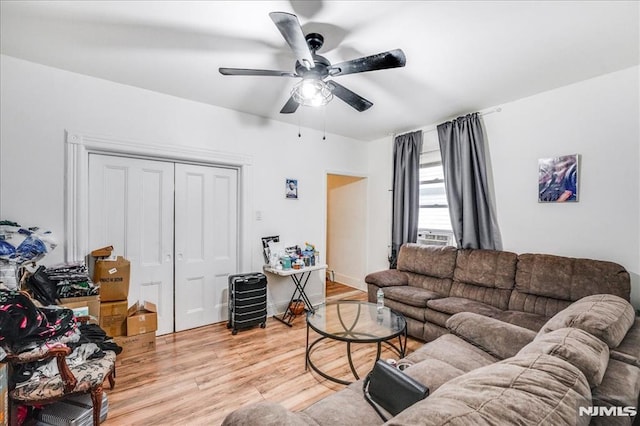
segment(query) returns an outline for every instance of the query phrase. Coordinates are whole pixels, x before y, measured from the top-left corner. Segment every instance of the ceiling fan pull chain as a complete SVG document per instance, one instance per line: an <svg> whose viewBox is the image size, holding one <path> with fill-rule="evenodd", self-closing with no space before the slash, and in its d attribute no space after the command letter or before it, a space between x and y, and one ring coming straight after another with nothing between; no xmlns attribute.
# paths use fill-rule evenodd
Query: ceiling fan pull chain
<svg viewBox="0 0 640 426"><path fill-rule="evenodd" d="M300 118L300 114L299 113L297 117L298 119L298 136L300 139L301 135Z"/></svg>
<svg viewBox="0 0 640 426"><path fill-rule="evenodd" d="M322 141L326 140L326 105L324 105L323 108L323 136Z"/></svg>

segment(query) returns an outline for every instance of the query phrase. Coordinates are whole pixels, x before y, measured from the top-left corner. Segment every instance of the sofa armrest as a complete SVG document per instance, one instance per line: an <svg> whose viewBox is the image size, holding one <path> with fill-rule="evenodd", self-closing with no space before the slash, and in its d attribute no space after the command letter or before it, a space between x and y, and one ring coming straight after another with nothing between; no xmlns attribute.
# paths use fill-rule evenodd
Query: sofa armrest
<svg viewBox="0 0 640 426"><path fill-rule="evenodd" d="M227 415L223 421L221 426L253 426L257 424L268 426L303 426L318 425L318 423L304 413L292 412L279 404L267 401L255 403L240 408Z"/></svg>
<svg viewBox="0 0 640 426"><path fill-rule="evenodd" d="M516 355L522 347L531 342L536 337L536 332L525 328L492 318L469 312L462 312L452 316L447 320L446 325L450 332L500 359L505 359Z"/></svg>
<svg viewBox="0 0 640 426"><path fill-rule="evenodd" d="M386 270L372 273L368 274L365 278L365 283L375 285L379 287L404 286L408 285L408 277L406 273L399 271L395 269Z"/></svg>

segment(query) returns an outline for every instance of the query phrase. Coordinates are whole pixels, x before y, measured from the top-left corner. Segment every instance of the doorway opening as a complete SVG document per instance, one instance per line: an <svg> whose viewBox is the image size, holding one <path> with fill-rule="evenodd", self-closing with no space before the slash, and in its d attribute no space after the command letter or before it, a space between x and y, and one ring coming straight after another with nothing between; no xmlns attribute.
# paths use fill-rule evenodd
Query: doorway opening
<svg viewBox="0 0 640 426"><path fill-rule="evenodd" d="M367 251L366 247L367 237L367 177L327 173L327 231L326 252L328 268L327 275L329 280L361 290L367 291L365 282Z"/></svg>

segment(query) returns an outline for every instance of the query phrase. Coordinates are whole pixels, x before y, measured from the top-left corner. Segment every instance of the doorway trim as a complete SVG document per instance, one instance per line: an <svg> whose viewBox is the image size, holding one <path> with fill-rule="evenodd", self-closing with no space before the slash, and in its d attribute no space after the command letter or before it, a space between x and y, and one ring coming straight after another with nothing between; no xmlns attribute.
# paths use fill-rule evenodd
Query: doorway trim
<svg viewBox="0 0 640 426"><path fill-rule="evenodd" d="M211 166L236 168L239 173L238 215L239 229L238 252L239 270L245 270L251 266L251 251L244 249L249 246L250 214L251 206L252 156L213 150L164 144L153 144L107 136L94 135L65 129L66 170L65 175L65 262L82 261L89 251L88 242L89 233L88 224L88 193L89 154L119 155L128 157L170 161Z"/></svg>

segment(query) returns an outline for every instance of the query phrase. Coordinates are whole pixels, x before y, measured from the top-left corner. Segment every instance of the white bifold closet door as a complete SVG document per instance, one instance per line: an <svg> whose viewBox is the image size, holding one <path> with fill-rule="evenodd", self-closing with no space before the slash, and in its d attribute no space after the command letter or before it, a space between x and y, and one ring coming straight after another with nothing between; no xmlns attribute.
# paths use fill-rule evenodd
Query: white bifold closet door
<svg viewBox="0 0 640 426"><path fill-rule="evenodd" d="M227 276L237 271L238 211L238 185L237 170L231 169L104 155L91 154L89 158L89 239L90 249L113 244L116 254L126 257L131 263L129 305L138 300L148 300L158 305L158 335L210 324L227 319Z"/></svg>
<svg viewBox="0 0 640 426"><path fill-rule="evenodd" d="M175 169L175 321L176 332L225 320L228 318L228 276L237 270L237 235L238 193L237 170L181 164L176 164Z"/></svg>
<svg viewBox="0 0 640 426"><path fill-rule="evenodd" d="M174 209L174 163L145 160L113 156L90 154L89 161L89 250L113 244L115 253L129 259L131 266L129 297L129 306L139 300L151 301L158 306L158 335L173 332L174 294L173 278L174 268L173 255Z"/></svg>

